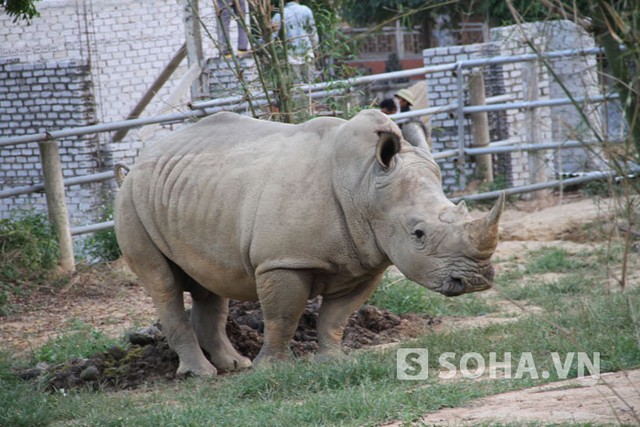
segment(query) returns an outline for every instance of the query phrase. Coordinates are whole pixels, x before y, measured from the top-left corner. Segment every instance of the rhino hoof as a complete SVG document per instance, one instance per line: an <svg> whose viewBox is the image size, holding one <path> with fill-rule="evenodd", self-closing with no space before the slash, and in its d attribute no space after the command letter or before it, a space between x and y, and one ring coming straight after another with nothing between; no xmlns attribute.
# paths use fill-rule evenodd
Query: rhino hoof
<svg viewBox="0 0 640 427"><path fill-rule="evenodd" d="M216 365L221 372L227 372L238 371L248 369L252 367L252 363L250 359L245 357L233 358L232 363L229 363L224 366Z"/></svg>
<svg viewBox="0 0 640 427"><path fill-rule="evenodd" d="M181 362L176 372L176 376L180 378L195 377L213 377L217 375L217 370L213 365L198 367L190 367L183 365Z"/></svg>

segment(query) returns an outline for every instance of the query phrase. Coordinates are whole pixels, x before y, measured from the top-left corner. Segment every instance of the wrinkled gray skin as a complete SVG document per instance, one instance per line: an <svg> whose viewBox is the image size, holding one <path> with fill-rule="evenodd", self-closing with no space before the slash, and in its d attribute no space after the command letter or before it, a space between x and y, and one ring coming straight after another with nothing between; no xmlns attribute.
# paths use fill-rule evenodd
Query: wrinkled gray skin
<svg viewBox="0 0 640 427"><path fill-rule="evenodd" d="M323 298L317 321L320 355L338 354L344 326L349 316L371 295L388 265L395 264L406 276L432 290L451 296L490 288L493 274L489 260L497 241L498 218L502 208L502 199L487 217L470 222L465 206L451 204L442 192L439 169L428 151L414 147L402 139L398 127L381 112L366 109L350 121L325 117L297 125L261 121L229 113L216 114L176 133L146 149L125 179L117 197L115 216L117 238L125 258L152 298L171 347L180 355L178 374L213 375L220 369L225 371L250 367L251 362L234 350L225 333L229 299L260 301L264 313L265 340L255 364L290 358L289 344L307 300L321 294ZM184 312L183 292L191 292L193 304L190 320ZM201 347L212 356L208 361Z"/></svg>

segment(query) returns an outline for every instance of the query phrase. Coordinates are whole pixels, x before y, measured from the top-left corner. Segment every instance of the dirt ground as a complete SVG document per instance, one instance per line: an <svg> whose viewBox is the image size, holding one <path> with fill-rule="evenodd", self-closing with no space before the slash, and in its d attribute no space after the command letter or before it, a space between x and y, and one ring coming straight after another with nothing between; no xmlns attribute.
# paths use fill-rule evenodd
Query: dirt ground
<svg viewBox="0 0 640 427"><path fill-rule="evenodd" d="M588 377L551 383L546 385L491 396L476 400L464 407L442 409L427 415L420 420L421 425L442 425L446 426L503 424L514 425L568 423L573 424L610 425L614 424L637 425L640 406L640 369L630 371L602 374L599 380ZM404 425L400 423L392 423L385 427L395 427Z"/></svg>
<svg viewBox="0 0 640 427"><path fill-rule="evenodd" d="M0 334L5 350L28 353L58 335L77 329L78 323L86 324L114 336L122 336L128 331L149 327L156 322L156 316L150 300L125 266L118 262L96 268L83 267L61 290L44 287L26 297L14 297L12 304L18 308L14 314L0 318ZM634 423L640 407L640 370L603 375L600 380L574 380L480 399L465 407L444 409L428 415L422 421L427 424L454 425L498 422L509 423L541 422L546 423L571 422ZM606 233L616 229L617 220L612 213L613 206L609 200L595 201L576 197L552 197L544 202L518 202L508 206L501 223L501 240L494 258L497 271L526 254L527 250L556 245L573 252L592 247L594 233ZM496 322L512 321L516 316L504 316L505 313L517 312L518 308L505 303L503 312L476 319L399 317L374 307L365 307L352 316L346 335L346 345L354 349L398 341L415 336L427 328L462 328ZM73 386L69 383L55 383L56 375L66 369L60 376L61 381L91 381L108 369L110 373L122 368L122 361L133 359L142 360L141 365L126 368L131 386L145 379L140 372L153 370L151 366L161 366L154 372L157 377L171 378L178 361L152 329L146 336L134 336L132 340L141 339L136 355L117 347L91 361L75 361L50 373L52 387ZM232 307L228 330L241 352L253 357L261 345L259 305L238 304ZM312 301L303 317L293 348L296 354L303 355L315 349L314 325L317 308ZM39 372L31 371L24 376L35 376ZM114 388L128 388L116 382Z"/></svg>

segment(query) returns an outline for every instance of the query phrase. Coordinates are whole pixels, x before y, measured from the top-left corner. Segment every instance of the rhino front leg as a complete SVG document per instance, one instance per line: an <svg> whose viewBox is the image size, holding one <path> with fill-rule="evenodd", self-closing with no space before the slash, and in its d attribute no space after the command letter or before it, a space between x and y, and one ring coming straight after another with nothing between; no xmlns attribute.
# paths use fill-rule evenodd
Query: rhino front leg
<svg viewBox="0 0 640 427"><path fill-rule="evenodd" d="M309 297L311 278L308 274L300 271L284 270L272 270L258 276L257 285L257 290L263 313L265 326L263 347L254 361L254 365L268 364L274 361L292 359L292 353L290 349L290 344L307 301Z"/></svg>
<svg viewBox="0 0 640 427"><path fill-rule="evenodd" d="M349 293L344 295L336 296L327 295L323 297L317 320L317 329L319 345L319 356L326 357L341 356L342 352L341 345L344 329L351 314L363 304L375 290L380 280L383 272L374 277L366 280L358 285Z"/></svg>
<svg viewBox="0 0 640 427"><path fill-rule="evenodd" d="M191 317L191 324L196 333L200 346L208 352L215 367L223 371L233 371L251 367L251 361L238 353L231 343L226 333L226 324L229 310L228 305L229 300L207 291L202 288L200 292L192 292L193 302Z"/></svg>

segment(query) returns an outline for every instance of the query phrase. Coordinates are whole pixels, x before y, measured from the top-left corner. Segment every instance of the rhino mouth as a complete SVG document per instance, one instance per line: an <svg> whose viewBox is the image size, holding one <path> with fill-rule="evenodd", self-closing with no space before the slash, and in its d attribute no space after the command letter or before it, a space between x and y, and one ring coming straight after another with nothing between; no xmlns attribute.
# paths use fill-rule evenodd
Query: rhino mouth
<svg viewBox="0 0 640 427"><path fill-rule="evenodd" d="M456 296L467 293L482 291L491 288L494 276L494 271L493 267L489 266L484 268L481 273L472 273L464 276L459 274L454 273L445 280L441 292L442 294L449 297Z"/></svg>
<svg viewBox="0 0 640 427"><path fill-rule="evenodd" d="M445 281L441 291L442 294L448 297L457 296L465 293L466 286L464 282L461 278L449 277Z"/></svg>

